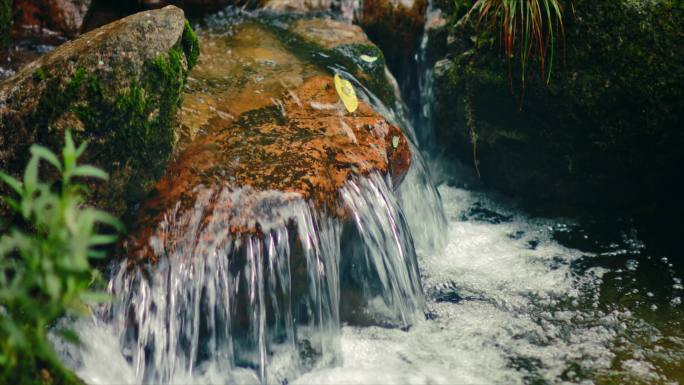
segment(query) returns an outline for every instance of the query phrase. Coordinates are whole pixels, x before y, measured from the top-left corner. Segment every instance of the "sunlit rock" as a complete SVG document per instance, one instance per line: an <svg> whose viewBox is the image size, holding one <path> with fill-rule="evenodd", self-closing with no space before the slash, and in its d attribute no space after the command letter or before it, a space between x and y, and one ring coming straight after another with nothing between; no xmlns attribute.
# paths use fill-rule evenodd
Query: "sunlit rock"
<svg viewBox="0 0 684 385"><path fill-rule="evenodd" d="M375 173L389 176L396 187L408 170L411 160L408 142L401 130L376 111L357 81L358 93L365 96L354 113L348 112L335 89L332 72L306 59L307 53L292 53L272 30L255 23L247 22L236 27L226 36L205 31L201 35L203 55L191 76L183 107L183 151L156 186L152 197L143 206L134 239L135 248L144 258L158 259L149 240L169 237L159 226L169 212L180 202L180 211L190 209L203 191L232 191L248 188L247 198L238 200L242 208L238 216L234 211L239 207L219 207L234 201L212 201L206 208L207 215L226 215L231 234L257 234L264 225L265 217L251 216L252 211L244 208L262 205L282 205L297 199L311 202L319 212L341 218L346 216L338 194L349 180ZM269 192L280 192L282 201L269 201ZM323 42L327 47L338 47L332 41Z"/></svg>

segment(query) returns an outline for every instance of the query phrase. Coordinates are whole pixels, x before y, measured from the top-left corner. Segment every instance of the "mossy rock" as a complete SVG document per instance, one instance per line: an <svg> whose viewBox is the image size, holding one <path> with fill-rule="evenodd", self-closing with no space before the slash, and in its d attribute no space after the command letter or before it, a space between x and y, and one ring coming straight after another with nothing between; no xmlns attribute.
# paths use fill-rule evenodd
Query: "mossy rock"
<svg viewBox="0 0 684 385"><path fill-rule="evenodd" d="M111 182L96 187L90 202L120 215L143 198L163 172L176 144L182 93L188 72L196 62L199 54L198 41L180 9L173 6L158 10L140 13L114 22L63 45L24 68L13 77L0 84L0 169L16 174L21 172L29 156L28 148L34 143L40 143L58 151L63 143L64 131L70 129L79 143L86 140L90 143L84 161L103 168L110 173Z"/></svg>
<svg viewBox="0 0 684 385"><path fill-rule="evenodd" d="M666 0L648 1L609 1L574 0L575 14L567 11L565 45L557 45L550 84L539 74L539 62L530 62L523 90L519 58L507 59L494 35L471 22L452 26L448 59L437 64L435 132L447 152L470 163L477 163L484 183L536 203L549 203L554 205L630 209L651 204L671 189L670 184L676 181L684 161L683 154L684 82L684 3Z"/></svg>

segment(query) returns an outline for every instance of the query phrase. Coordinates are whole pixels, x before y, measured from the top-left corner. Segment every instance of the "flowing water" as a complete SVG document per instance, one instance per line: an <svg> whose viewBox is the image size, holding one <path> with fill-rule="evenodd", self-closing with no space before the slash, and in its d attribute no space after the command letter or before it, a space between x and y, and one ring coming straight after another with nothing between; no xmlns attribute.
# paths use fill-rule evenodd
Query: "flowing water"
<svg viewBox="0 0 684 385"><path fill-rule="evenodd" d="M128 269L126 263L112 267L109 289L117 301L96 310L91 318L75 323L84 345L76 348L55 341L66 362L88 383L183 383L415 384L620 383L684 383L683 272L671 258L644 245L628 221L577 222L564 218L535 218L501 196L467 187L468 176L449 174L436 190L429 168L441 169L438 161L425 162L416 150L412 169L396 192L388 179L376 174L349 181L339 196L352 218L344 223L321 214L297 195L225 188L202 190L191 211L170 210L160 227L167 236L151 242L160 264L142 269ZM257 218L264 235L234 237L227 229L236 216L216 209L205 222L208 201L227 203L211 206L250 210L244 218ZM429 122L430 92L422 89L425 117L416 121ZM391 115L410 131L411 127L399 113ZM421 85L430 85L430 73L425 73Z"/></svg>

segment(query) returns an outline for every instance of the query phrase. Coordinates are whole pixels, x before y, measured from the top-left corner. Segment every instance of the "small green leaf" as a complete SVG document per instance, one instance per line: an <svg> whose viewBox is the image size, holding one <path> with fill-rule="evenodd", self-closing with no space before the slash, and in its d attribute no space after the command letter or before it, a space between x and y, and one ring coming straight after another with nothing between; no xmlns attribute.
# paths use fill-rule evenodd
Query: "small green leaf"
<svg viewBox="0 0 684 385"><path fill-rule="evenodd" d="M2 196L0 196L0 200L5 202L12 210L16 212L20 212L21 211L21 207L19 203L15 200L11 198Z"/></svg>
<svg viewBox="0 0 684 385"><path fill-rule="evenodd" d="M62 336L67 342L74 344L78 344L80 343L80 339L77 333L71 329L62 329L58 331L58 334Z"/></svg>
<svg viewBox="0 0 684 385"><path fill-rule="evenodd" d="M89 258L94 259L102 259L107 257L107 255L106 251L100 250L89 250L87 254Z"/></svg>
<svg viewBox="0 0 684 385"><path fill-rule="evenodd" d="M29 161L26 167L24 174L24 181L25 191L30 194L34 192L37 188L38 182L38 167L39 165L38 160L40 159L34 156Z"/></svg>
<svg viewBox="0 0 684 385"><path fill-rule="evenodd" d="M0 171L0 180L1 180L16 192L20 195L23 191L21 182L20 182L11 176L5 173Z"/></svg>
<svg viewBox="0 0 684 385"><path fill-rule="evenodd" d="M112 215L102 211L98 210L92 210L92 216L93 214L94 221L111 226L121 233L125 232L125 228L123 224L119 219Z"/></svg>
<svg viewBox="0 0 684 385"><path fill-rule="evenodd" d="M87 142L85 141L83 142L82 142L80 146L76 149L75 154L76 158L80 158L87 148Z"/></svg>
<svg viewBox="0 0 684 385"><path fill-rule="evenodd" d="M86 291L79 294L79 299L86 303L91 304L95 304L111 302L115 299L111 295L101 292L90 291Z"/></svg>
<svg viewBox="0 0 684 385"><path fill-rule="evenodd" d="M83 177L89 177L104 180L108 180L109 178L108 174L104 171L96 167L88 165L81 165L83 166L78 166L72 171L72 176Z"/></svg>
<svg viewBox="0 0 684 385"><path fill-rule="evenodd" d="M62 171L62 167L61 163L58 159L55 154L45 147L38 145L32 145L30 149L31 154L36 157L41 158L47 161L54 166L57 170Z"/></svg>
<svg viewBox="0 0 684 385"><path fill-rule="evenodd" d="M94 235L90 237L89 245L92 246L106 245L114 243L118 240L118 236L116 235Z"/></svg>

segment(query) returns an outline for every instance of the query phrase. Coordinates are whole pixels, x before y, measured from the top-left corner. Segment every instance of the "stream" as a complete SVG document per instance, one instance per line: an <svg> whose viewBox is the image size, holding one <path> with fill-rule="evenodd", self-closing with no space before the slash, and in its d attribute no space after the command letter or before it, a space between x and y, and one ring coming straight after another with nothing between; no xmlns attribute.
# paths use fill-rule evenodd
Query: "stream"
<svg viewBox="0 0 684 385"><path fill-rule="evenodd" d="M172 245L159 238L152 248L164 260L147 272L129 273L124 262L111 266L109 289L117 301L94 310L91 318L72 321L84 344L76 348L54 339L65 362L88 384L132 383L217 384L249 383L310 384L431 384L684 383L684 268L675 264L675 256L646 245L628 219L618 218L577 220L534 216L509 198L474 186L472 172L415 150L411 171L395 191L390 180L378 174L348 182L339 196L354 218L346 224L319 214L308 202L273 191L259 194L270 206L250 209L264 230L264 238L231 239L220 212L214 212L211 223L201 223L201 214L209 201L228 202L242 208L249 191L204 190L188 214L169 213L161 227L176 240ZM405 118L403 113L381 105L370 94L361 96L404 128L414 140L429 141L430 73L424 67L420 77L421 117ZM303 240L301 249L290 245L294 238ZM294 217L295 227L286 223Z"/></svg>

